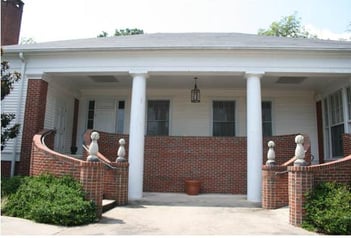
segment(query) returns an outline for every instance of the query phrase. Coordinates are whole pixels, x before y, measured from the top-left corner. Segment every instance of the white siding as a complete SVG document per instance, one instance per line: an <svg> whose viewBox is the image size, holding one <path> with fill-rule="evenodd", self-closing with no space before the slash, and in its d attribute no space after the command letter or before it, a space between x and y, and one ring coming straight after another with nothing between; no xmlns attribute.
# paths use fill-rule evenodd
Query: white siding
<svg viewBox="0 0 351 238"><path fill-rule="evenodd" d="M246 136L246 89L230 90L217 90L201 89L201 103L190 103L190 89L163 90L147 89L147 100L158 99L165 99L170 100L170 135L177 136L212 136L212 100L236 100L236 136ZM281 135L299 133L305 133L309 135L311 139L312 149L312 154L318 158L316 118L314 93L311 91L298 92L294 91L268 90L262 89L262 100L272 101L273 131L273 135ZM80 107L79 124L79 130L78 135L82 135L86 129L86 124L88 101L106 97L109 93L111 98L129 98L126 101L126 124L129 124L130 104L130 91L121 92L117 91L114 92L102 91L94 93L87 91L81 101ZM128 125L125 129L125 133L129 133Z"/></svg>
<svg viewBox="0 0 351 238"><path fill-rule="evenodd" d="M15 138L8 141L5 148L1 153L1 160L12 160L15 155L16 160L19 161L20 157L21 146L23 125L24 115L26 100L26 91L28 83L27 77L23 76L18 82L14 84L14 88L9 95L7 95L1 103L1 112L8 113L14 113L17 118L12 121L11 125L18 123L20 124L20 131L19 135ZM16 71L21 73L21 67L13 68L10 64L10 72Z"/></svg>

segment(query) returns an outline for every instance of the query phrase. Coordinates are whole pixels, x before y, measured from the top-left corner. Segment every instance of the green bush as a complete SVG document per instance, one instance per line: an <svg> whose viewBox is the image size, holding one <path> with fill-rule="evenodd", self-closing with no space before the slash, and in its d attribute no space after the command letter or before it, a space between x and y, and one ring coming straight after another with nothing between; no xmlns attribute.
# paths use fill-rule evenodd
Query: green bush
<svg viewBox="0 0 351 238"><path fill-rule="evenodd" d="M70 176L64 176L59 178L46 174L35 177L26 177L16 193L9 196L8 200L3 209L4 215L19 217L36 221L36 222L60 225L70 226L86 224L96 221L96 207L94 202L84 200L84 192L80 183Z"/></svg>
<svg viewBox="0 0 351 238"><path fill-rule="evenodd" d="M24 181L24 177L22 176L14 176L10 178L1 178L1 198L2 198L11 194L16 193L17 190L23 182Z"/></svg>
<svg viewBox="0 0 351 238"><path fill-rule="evenodd" d="M339 235L351 235L351 190L350 186L333 183L322 183L306 195L306 203L304 207L306 211L303 227L310 230L314 227L316 231L328 234Z"/></svg>

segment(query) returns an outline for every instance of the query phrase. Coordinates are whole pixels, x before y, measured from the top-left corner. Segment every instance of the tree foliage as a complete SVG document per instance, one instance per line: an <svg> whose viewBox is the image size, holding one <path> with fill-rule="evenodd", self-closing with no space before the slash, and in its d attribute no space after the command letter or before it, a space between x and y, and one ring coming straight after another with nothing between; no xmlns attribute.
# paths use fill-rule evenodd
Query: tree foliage
<svg viewBox="0 0 351 238"><path fill-rule="evenodd" d="M301 23L301 18L297 17L297 13L295 12L294 14L287 16L283 17L281 20L272 22L268 29L259 29L258 32L259 35L274 36L280 37L301 38L317 38L317 36L312 34L305 30Z"/></svg>
<svg viewBox="0 0 351 238"><path fill-rule="evenodd" d="M19 80L20 80L21 76L21 74L15 71L14 72L10 72L10 67L8 62L6 61L2 61L1 64L1 101L9 94L13 88L13 84ZM1 113L1 150L3 150L8 140L14 138L18 135L20 126L19 124L10 125L11 121L15 119L15 114L11 113Z"/></svg>
<svg viewBox="0 0 351 238"><path fill-rule="evenodd" d="M120 36L131 35L144 34L144 31L141 29L135 28L129 29L131 28L128 28L124 29L115 29L114 37L115 36ZM103 31L96 37L107 37L109 36L107 32Z"/></svg>

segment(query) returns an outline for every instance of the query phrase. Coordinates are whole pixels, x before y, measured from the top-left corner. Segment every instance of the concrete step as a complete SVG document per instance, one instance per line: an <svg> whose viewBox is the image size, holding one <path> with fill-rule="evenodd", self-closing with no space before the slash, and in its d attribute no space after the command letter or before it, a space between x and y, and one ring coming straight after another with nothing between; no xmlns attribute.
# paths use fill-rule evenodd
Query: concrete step
<svg viewBox="0 0 351 238"><path fill-rule="evenodd" d="M102 211L103 213L113 208L117 205L115 200L113 200L103 199L102 206Z"/></svg>

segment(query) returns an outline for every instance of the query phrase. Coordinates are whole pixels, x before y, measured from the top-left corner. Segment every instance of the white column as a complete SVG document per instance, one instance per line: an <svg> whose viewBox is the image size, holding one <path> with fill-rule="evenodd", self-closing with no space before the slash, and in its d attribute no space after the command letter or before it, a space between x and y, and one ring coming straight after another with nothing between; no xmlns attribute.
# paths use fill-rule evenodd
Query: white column
<svg viewBox="0 0 351 238"><path fill-rule="evenodd" d="M260 80L261 74L256 74L246 73L247 83L247 200L254 202L261 202L262 178L263 149L262 134L261 92Z"/></svg>
<svg viewBox="0 0 351 238"><path fill-rule="evenodd" d="M141 199L143 194L143 178L144 156L145 113L146 103L146 82L147 74L146 73L142 74L132 74L133 78L132 91L131 107L130 126L129 149L129 161L130 165L129 170L129 174L128 195L130 200L134 200Z"/></svg>

